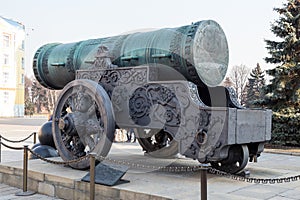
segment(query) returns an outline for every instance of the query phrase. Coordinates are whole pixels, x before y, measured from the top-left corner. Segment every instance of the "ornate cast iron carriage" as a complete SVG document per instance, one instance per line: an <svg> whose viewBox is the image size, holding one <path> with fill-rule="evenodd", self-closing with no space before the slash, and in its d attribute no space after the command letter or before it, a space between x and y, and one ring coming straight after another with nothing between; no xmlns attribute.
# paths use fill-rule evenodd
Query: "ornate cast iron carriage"
<svg viewBox="0 0 300 200"><path fill-rule="evenodd" d="M206 20L177 28L167 28L150 32L136 33L105 38L94 39L68 44L47 44L38 49L34 57L33 70L38 81L44 86L51 89L63 89L58 99L53 115L52 131L56 146L61 157L65 160L70 160L81 157L92 151L96 152L98 156L106 156L110 149L116 128L134 129L137 138L144 151L152 156L162 158L174 156L178 153L203 163L210 163L213 167L232 173L236 173L244 169L249 159L253 160L262 152L266 141L270 140L271 134L271 114L270 110L252 109L246 109L239 104L233 89L219 86L226 74L228 63L228 49L226 37L222 29L215 21ZM83 160L79 163L70 164L75 168L81 169L89 167L89 160Z"/></svg>

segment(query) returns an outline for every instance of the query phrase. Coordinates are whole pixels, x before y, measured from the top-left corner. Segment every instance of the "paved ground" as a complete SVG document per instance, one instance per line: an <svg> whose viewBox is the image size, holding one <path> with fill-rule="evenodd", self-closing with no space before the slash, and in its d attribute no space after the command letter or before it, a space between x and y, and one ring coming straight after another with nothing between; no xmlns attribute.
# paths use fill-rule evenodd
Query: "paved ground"
<svg viewBox="0 0 300 200"><path fill-rule="evenodd" d="M18 188L13 187L0 183L0 195L1 193L0 199L3 200L17 200L21 199L28 200L38 200L36 199L43 200L47 200L58 199L56 198L51 197L44 195L39 194L35 194L28 196L19 196L15 195L18 193L22 193L22 190Z"/></svg>
<svg viewBox="0 0 300 200"><path fill-rule="evenodd" d="M120 188L132 190L139 188L141 190L154 193L155 194L170 197L176 199L200 199L200 172L181 172L177 173L171 172L149 172L147 176L138 171L132 170L125 174L124 178L130 180L130 184L119 185ZM256 184L238 181L210 174L208 176L208 195L209 199L214 199L230 200L234 199L239 200L243 199L252 200L262 199L267 200L275 200L300 199L300 181L281 184L276 184L272 185L268 184ZM300 157L280 154L263 153L258 163L249 163L246 169L251 172L251 178L274 178L294 176L300 174ZM121 144L114 144L109 156L117 160L126 157L127 161L133 160L144 165L150 165L155 163L155 159L148 158L141 155L137 146L133 144ZM171 164L175 166L181 166L198 165L198 161L193 161L189 159L179 158L181 159L172 159L160 161L160 163Z"/></svg>
<svg viewBox="0 0 300 200"><path fill-rule="evenodd" d="M34 118L0 118L0 132L1 136L11 140L19 140L25 138L33 132L38 132L40 125L47 121L47 117L36 117ZM48 196L39 194L35 194L30 196L16 196L16 193L22 192L22 189L17 188L13 187L0 183L0 200L8 200L19 199L34 200L38 199L45 200L58 199ZM1 156L1 161L4 162L15 161L22 160L22 152L18 151L13 151L2 146ZM11 146L33 145L33 138L32 138L20 144L18 143L14 144L10 143L5 143ZM6 142L2 141L4 143Z"/></svg>
<svg viewBox="0 0 300 200"><path fill-rule="evenodd" d="M42 117L40 118L0 118L0 135L8 139L13 140L19 140L25 138L33 132L38 132L38 131L40 127L43 123L47 122L47 118L46 117ZM1 156L1 160L4 161L13 161L22 160L22 153L16 151L12 151L2 146ZM20 147L18 146L27 145L32 146L33 144L33 137L22 143L10 143L6 142L3 140L2 142L11 146Z"/></svg>
<svg viewBox="0 0 300 200"><path fill-rule="evenodd" d="M156 172L152 170L137 170L132 168L125 174L124 179L129 180L130 183L113 186L121 189L130 190L135 190L176 199L200 199L200 176L199 172ZM300 181L280 184L256 184L238 181L209 174L208 177L208 199L226 199L230 200L234 199L241 200L239 199L255 200L259 199L270 200L277 200L300 199ZM300 174L300 156L294 156L282 154L267 153L263 153L261 157L258 159L258 163L249 163L247 168L251 173L251 177L264 178L277 178L282 177L295 176ZM188 159L183 158L158 160L144 156L138 144L134 143L114 143L109 155L113 160L126 160L129 164L132 160L141 165L147 166L156 163L167 165L171 164L177 166L189 166L198 165L198 162ZM26 137L33 131L37 131L39 127L47 119L0 119L0 134L11 139L18 139ZM22 152L12 151L4 148L2 151L2 161L5 162L18 160L22 160ZM0 185L0 199L13 199L15 192L13 188L11 193L7 194L7 197L2 195L2 187L6 188L6 185ZM32 139L26 143L32 146Z"/></svg>

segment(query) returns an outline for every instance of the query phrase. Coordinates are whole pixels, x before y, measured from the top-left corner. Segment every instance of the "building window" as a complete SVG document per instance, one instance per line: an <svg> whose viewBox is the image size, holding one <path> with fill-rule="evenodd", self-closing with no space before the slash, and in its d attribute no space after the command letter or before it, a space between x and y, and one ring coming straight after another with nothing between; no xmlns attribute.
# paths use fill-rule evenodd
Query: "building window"
<svg viewBox="0 0 300 200"><path fill-rule="evenodd" d="M21 61L22 69L26 68L25 67L25 61L23 56Z"/></svg>
<svg viewBox="0 0 300 200"><path fill-rule="evenodd" d="M24 74L22 74L21 77L21 84L24 85L25 79Z"/></svg>
<svg viewBox="0 0 300 200"><path fill-rule="evenodd" d="M3 47L9 47L10 45L10 36L6 34L4 34L3 37Z"/></svg>
<svg viewBox="0 0 300 200"><path fill-rule="evenodd" d="M3 75L3 84L4 84L8 83L9 79L9 73L7 72L3 72L2 77Z"/></svg>
<svg viewBox="0 0 300 200"><path fill-rule="evenodd" d="M9 102L9 92L5 91L4 94L4 100L3 98L4 102L3 100L4 104L5 104Z"/></svg>
<svg viewBox="0 0 300 200"><path fill-rule="evenodd" d="M3 55L4 59L3 61L4 65L9 65L9 55L7 54L5 54Z"/></svg>
<svg viewBox="0 0 300 200"><path fill-rule="evenodd" d="M24 51L25 47L25 42L26 41L22 40L22 47L21 47Z"/></svg>

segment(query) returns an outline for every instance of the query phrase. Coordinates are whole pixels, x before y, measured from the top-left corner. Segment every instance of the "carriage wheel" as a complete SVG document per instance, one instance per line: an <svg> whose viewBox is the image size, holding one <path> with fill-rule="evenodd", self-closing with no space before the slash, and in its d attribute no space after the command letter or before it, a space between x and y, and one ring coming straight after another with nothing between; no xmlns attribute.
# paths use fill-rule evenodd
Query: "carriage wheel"
<svg viewBox="0 0 300 200"><path fill-rule="evenodd" d="M98 156L106 156L110 150L114 135L115 124L113 114L112 104L105 90L95 82L90 80L79 79L71 82L64 87L58 99L56 107L53 114L53 119L52 130L55 144L60 155L64 161L68 161L82 157L86 155L90 152L94 152ZM89 159L85 159L77 163L70 164L71 167L78 169L85 169L89 167Z"/></svg>
<svg viewBox="0 0 300 200"><path fill-rule="evenodd" d="M226 159L216 162L211 162L211 166L216 169L229 173L233 173L231 174L237 173L243 170L246 166L248 162L249 156L249 151L247 145L234 145L229 148L228 156Z"/></svg>
<svg viewBox="0 0 300 200"><path fill-rule="evenodd" d="M139 143L147 154L153 157L160 158L166 158L175 156L179 151L178 148L178 142L175 141L171 135L163 130L149 129L145 129L139 128L135 130L136 136Z"/></svg>

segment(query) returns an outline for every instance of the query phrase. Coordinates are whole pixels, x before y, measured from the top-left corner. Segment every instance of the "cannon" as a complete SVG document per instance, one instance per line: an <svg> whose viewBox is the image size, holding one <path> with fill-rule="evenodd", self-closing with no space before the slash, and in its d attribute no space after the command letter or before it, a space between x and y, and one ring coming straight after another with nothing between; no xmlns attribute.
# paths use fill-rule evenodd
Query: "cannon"
<svg viewBox="0 0 300 200"><path fill-rule="evenodd" d="M114 137L115 128L134 129L137 140L147 154L154 157L165 158L180 154L203 163L210 163L215 168L232 173L237 173L244 169L248 162L256 159L264 149L264 144L271 139L271 111L260 109L247 109L240 105L232 88L219 86L227 72L229 55L228 46L225 34L219 24L212 20L205 20L175 28L167 28L146 32L140 32L129 34L89 40L66 44L55 43L42 46L35 53L33 63L33 69L36 79L45 87L52 89L62 89L53 113L52 131L56 147L62 159L67 161L82 157L91 152L95 152L98 157L105 157L109 153ZM89 167L89 159L83 159L79 162L69 164L73 168L84 169Z"/></svg>

